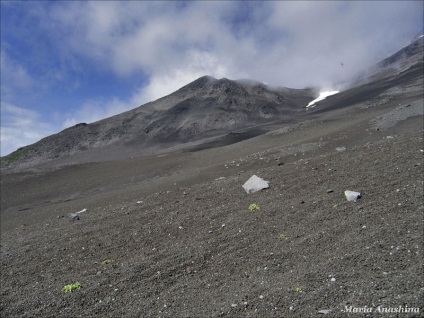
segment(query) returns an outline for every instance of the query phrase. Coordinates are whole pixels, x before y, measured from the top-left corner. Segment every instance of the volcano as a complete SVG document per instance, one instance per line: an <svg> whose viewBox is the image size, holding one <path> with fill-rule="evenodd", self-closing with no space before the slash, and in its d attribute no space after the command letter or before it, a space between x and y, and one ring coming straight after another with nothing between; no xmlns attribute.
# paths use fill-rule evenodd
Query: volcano
<svg viewBox="0 0 424 318"><path fill-rule="evenodd" d="M321 93L316 89L271 88L258 82L202 77L167 96L124 113L90 124L82 123L23 148L2 159L1 198L1 290L0 313L2 317L194 317L345 317L347 312L389 312L396 316L422 317L423 290L422 236L424 232L423 209L423 37L367 71L368 76L357 79L350 87L315 103L313 107L305 107ZM248 195L242 186L254 175L266 181L267 188ZM348 201L345 193L355 193L356 201Z"/></svg>
<svg viewBox="0 0 424 318"><path fill-rule="evenodd" d="M351 106L375 98L394 87L407 86L423 76L423 36L365 72L367 75L345 90L315 103L313 108L308 110L304 108L320 94L317 88L295 89L276 87L270 87L262 83L250 80L230 80L226 78L216 79L210 76L203 76L169 95L131 110L90 124L80 123L61 132L47 137L34 144L21 148L2 159L2 168L8 167L16 170L48 164L49 166L123 159L166 151L168 149L197 147L202 149L212 146L229 144L262 134L282 125L292 124L303 121L319 113Z"/></svg>

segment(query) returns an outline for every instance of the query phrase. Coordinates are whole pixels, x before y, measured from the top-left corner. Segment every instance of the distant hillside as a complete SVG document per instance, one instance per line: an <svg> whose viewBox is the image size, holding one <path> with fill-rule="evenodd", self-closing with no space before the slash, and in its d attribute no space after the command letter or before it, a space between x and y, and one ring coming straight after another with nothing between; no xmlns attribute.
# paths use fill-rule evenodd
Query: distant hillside
<svg viewBox="0 0 424 318"><path fill-rule="evenodd" d="M298 112L302 112L306 104L314 98L315 92L311 89L269 88L262 83L249 81L234 81L224 78L219 80L209 76L204 76L183 87L170 95L121 114L89 124L81 123L45 138L36 143L19 149L2 160L3 165L15 165L24 160L29 165L37 164L47 160L53 160L66 156L70 156L90 151L90 160L94 161L105 160L104 153L109 153L110 157L115 157L109 151L124 151L128 156L152 149L160 149L184 143L225 134L238 130L282 120L290 121ZM96 159L96 150L98 150L98 158Z"/></svg>
<svg viewBox="0 0 424 318"><path fill-rule="evenodd" d="M225 136L234 142L261 133L261 127L272 124L296 122L310 116L374 99L387 90L395 86L422 85L423 75L423 47L424 37L420 37L414 42L367 70L367 76L360 79L350 88L317 103L313 109L308 110L304 107L318 95L316 90L310 88L306 89L272 88L258 82L247 80L216 79L209 76L203 76L169 95L126 112L89 124L81 123L45 138L33 144L19 149L1 160L1 168L15 168L24 169L49 162L54 165L122 159L160 151L187 143L204 140L204 146L214 145L213 138Z"/></svg>

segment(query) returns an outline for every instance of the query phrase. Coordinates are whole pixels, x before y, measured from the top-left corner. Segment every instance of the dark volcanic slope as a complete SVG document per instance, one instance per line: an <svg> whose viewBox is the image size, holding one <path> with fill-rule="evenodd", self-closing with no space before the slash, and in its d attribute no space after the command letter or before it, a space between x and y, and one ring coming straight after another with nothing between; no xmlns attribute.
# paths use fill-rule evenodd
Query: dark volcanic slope
<svg viewBox="0 0 424 318"><path fill-rule="evenodd" d="M56 169L38 169L1 175L0 317L208 317L309 318L322 317L424 317L423 247L423 75L414 69L417 63L406 70L328 98L304 113L308 120L280 127L267 133L226 146L194 151L171 151L122 160L70 165ZM217 93L217 89L232 89L241 101L244 90L261 97L259 85L203 78L158 101L92 125L81 125L64 132L81 137L96 133L96 124L120 137L114 128L126 118L129 131L150 114L171 112L176 98L181 101L216 94L218 99L227 95ZM241 185L254 174L271 182L268 189L247 195ZM99 147L94 149L97 156L103 148L106 159L112 145L98 137ZM347 202L344 190L358 191L363 195L357 202ZM147 134L150 138L164 138L153 124ZM68 214L87 209L78 221L69 221ZM265 89L262 93L266 100L278 99L279 94ZM81 283L81 288L69 293L63 291L64 285ZM372 313L347 313L348 308L370 308ZM301 101L295 91L284 92L285 98ZM407 311L399 313L378 313L378 309ZM194 105L186 104L188 113L195 112ZM249 211L249 205L261 206L259 210ZM228 134L228 138L238 139L238 134ZM206 144L198 143L197 150Z"/></svg>
<svg viewBox="0 0 424 318"><path fill-rule="evenodd" d="M315 114L332 111L338 109L349 107L356 104L365 102L372 103L381 103L386 101L392 90L397 90L398 94L401 90L411 90L415 91L415 95L410 97L413 99L418 98L422 98L423 92L424 62L424 37L421 37L408 46L400 50L391 56L380 62L373 68L369 72L370 75L357 82L350 88L340 93L327 97L324 101L317 102L315 107L308 110L308 114Z"/></svg>
<svg viewBox="0 0 424 318"><path fill-rule="evenodd" d="M359 86L363 84L366 84L383 79L386 79L407 71L418 66L423 70L424 48L424 37L420 37L409 45L403 48L394 54L381 61L369 69L363 71L363 73L354 86Z"/></svg>
<svg viewBox="0 0 424 318"><path fill-rule="evenodd" d="M286 133L265 134L230 146L191 153L181 153L130 160L75 166L35 175L7 175L3 181L6 190L3 198L11 208L1 213L1 286L0 317L200 317L317 318L321 310L331 311L326 317L365 317L343 312L348 307L418 308L419 313L385 314L374 313L366 317L422 317L423 309L422 187L423 159L422 118L411 117L389 129L374 130L374 121L385 122L381 115L391 109L393 114L408 109L402 96L389 103L354 112L344 111L337 120L317 121ZM241 186L253 173L270 181L270 189L247 195ZM347 189L362 192L362 198L356 203L346 201L343 191ZM88 208L79 221L69 222L67 214ZM70 293L62 292L63 286L79 282L82 288ZM144 179L140 174L156 170L157 177ZM261 210L251 211L247 208L254 202ZM335 149L346 145L345 152Z"/></svg>
<svg viewBox="0 0 424 318"><path fill-rule="evenodd" d="M225 78L218 80L208 76L200 78L169 95L154 102L148 103L130 111L90 124L79 124L54 135L47 137L32 145L20 149L16 152L5 158L4 163L13 165L22 161L27 161L29 165L34 165L62 157L79 154L82 161L96 161L114 158L118 156L125 157L145 153L154 148L163 148L208 137L226 134L235 130L264 124L280 120L290 121L298 112L302 111L307 103L315 97L311 89L300 90L283 88L270 89L258 82L234 81ZM88 151L89 155L85 157L81 154Z"/></svg>
<svg viewBox="0 0 424 318"><path fill-rule="evenodd" d="M224 78L219 80L208 76L202 77L167 96L124 113L90 124L82 123L41 140L35 144L22 148L1 160L2 168L9 167L5 170L21 170L39 165L56 166L69 164L121 159L152 153L189 142L204 140L204 145L199 145L197 149L234 142L240 139L249 137L265 132L259 127L275 123L291 123L303 120L305 116L316 117L321 113L347 107L368 101L381 102L382 95L394 87L406 89L411 86L422 85L423 71L423 47L424 37L420 38L367 71L368 76L357 81L353 87L341 93L331 96L320 102L312 109L305 110L305 106L316 97L313 89L304 89L270 88L259 82L245 81L234 81ZM205 140L205 138L227 136L217 140ZM420 98L421 91L415 90Z"/></svg>

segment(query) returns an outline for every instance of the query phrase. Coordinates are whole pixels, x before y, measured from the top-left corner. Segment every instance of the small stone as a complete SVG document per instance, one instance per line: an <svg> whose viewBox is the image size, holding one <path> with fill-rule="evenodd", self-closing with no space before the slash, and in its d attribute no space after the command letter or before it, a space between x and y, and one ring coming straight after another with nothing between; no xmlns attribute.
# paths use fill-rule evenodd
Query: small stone
<svg viewBox="0 0 424 318"><path fill-rule="evenodd" d="M333 193L335 191L333 189L329 189L328 188L327 193Z"/></svg>
<svg viewBox="0 0 424 318"><path fill-rule="evenodd" d="M80 215L77 213L73 213L69 214L69 220L71 221L75 221L80 220Z"/></svg>

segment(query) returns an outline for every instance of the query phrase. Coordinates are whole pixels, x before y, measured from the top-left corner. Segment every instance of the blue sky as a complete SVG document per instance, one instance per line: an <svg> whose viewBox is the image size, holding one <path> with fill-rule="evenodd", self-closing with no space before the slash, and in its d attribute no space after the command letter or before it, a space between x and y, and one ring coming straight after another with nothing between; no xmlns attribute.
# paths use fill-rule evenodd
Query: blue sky
<svg viewBox="0 0 424 318"><path fill-rule="evenodd" d="M236 79L254 79L270 85L298 88L316 86L325 89L335 89L355 73L384 58L406 45L423 30L423 1L250 1L246 2L226 1L1 1L1 156L6 155L19 147L33 143L44 137L81 122L89 123L133 108L166 95L203 75Z"/></svg>

